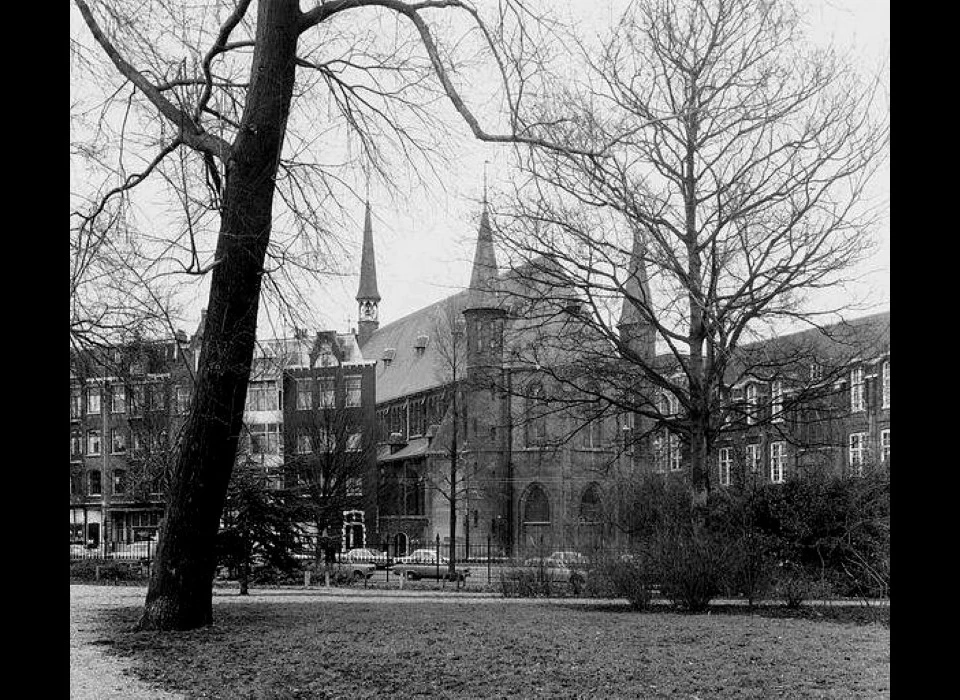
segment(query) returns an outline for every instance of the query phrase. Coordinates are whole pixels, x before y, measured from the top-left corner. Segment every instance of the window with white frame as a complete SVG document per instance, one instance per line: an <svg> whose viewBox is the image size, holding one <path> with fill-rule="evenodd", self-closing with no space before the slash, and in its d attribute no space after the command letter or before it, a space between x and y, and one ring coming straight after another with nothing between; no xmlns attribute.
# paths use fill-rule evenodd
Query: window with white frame
<svg viewBox="0 0 960 700"><path fill-rule="evenodd" d="M79 430L71 431L71 458L75 458L81 456L83 452L83 443L82 434Z"/></svg>
<svg viewBox="0 0 960 700"><path fill-rule="evenodd" d="M101 388L97 386L90 386L87 390L87 414L96 415L101 413Z"/></svg>
<svg viewBox="0 0 960 700"><path fill-rule="evenodd" d="M79 387L72 387L70 395L70 419L78 419L82 417L83 404L82 399L82 393Z"/></svg>
<svg viewBox="0 0 960 700"><path fill-rule="evenodd" d="M317 451L326 453L334 451L335 447L335 437L332 432L324 428L319 428L317 431L317 441L315 446Z"/></svg>
<svg viewBox="0 0 960 700"><path fill-rule="evenodd" d="M849 464L851 473L857 476L862 476L864 464L867 456L867 433L863 432L853 433L849 435Z"/></svg>
<svg viewBox="0 0 960 700"><path fill-rule="evenodd" d="M362 446L362 434L359 432L353 432L348 435L347 439L346 450L353 452L360 451Z"/></svg>
<svg viewBox="0 0 960 700"><path fill-rule="evenodd" d="M248 426L247 445L249 454L277 455L282 454L282 433L280 429L280 425L275 423L268 424L252 424Z"/></svg>
<svg viewBox="0 0 960 700"><path fill-rule="evenodd" d="M771 383L771 417L773 422L781 422L784 420L783 413L783 388L781 380L776 380Z"/></svg>
<svg viewBox="0 0 960 700"><path fill-rule="evenodd" d="M822 380L823 371L823 367L818 361L814 361L810 363L809 371L809 377L812 382L818 382Z"/></svg>
<svg viewBox="0 0 960 700"><path fill-rule="evenodd" d="M145 450L145 441L142 433L138 431L133 431L131 437L132 449L134 457L142 456Z"/></svg>
<svg viewBox="0 0 960 700"><path fill-rule="evenodd" d="M114 428L111 431L111 452L115 454L126 453L127 442L126 431L122 429Z"/></svg>
<svg viewBox="0 0 960 700"><path fill-rule="evenodd" d="M101 434L99 430L87 430L87 455L97 455L101 454Z"/></svg>
<svg viewBox="0 0 960 700"><path fill-rule="evenodd" d="M297 454L308 454L312 453L312 445L311 436L306 434L301 434L297 436Z"/></svg>
<svg viewBox="0 0 960 700"><path fill-rule="evenodd" d="M756 411L758 403L758 386L754 383L749 383L746 388L746 401L747 423L753 425L756 421Z"/></svg>
<svg viewBox="0 0 960 700"><path fill-rule="evenodd" d="M178 414L183 415L187 414L189 410L192 397L192 391L189 386L177 385L175 388L175 392L176 410Z"/></svg>
<svg viewBox="0 0 960 700"><path fill-rule="evenodd" d="M348 477L346 480L346 495L349 497L361 497L363 494L363 481L362 477Z"/></svg>
<svg viewBox="0 0 960 700"><path fill-rule="evenodd" d="M250 411L274 411L279 410L279 394L276 380L258 380L249 382L245 410Z"/></svg>
<svg viewBox="0 0 960 700"><path fill-rule="evenodd" d="M860 412L865 410L864 387L863 367L858 367L851 370L850 375L850 406L852 412Z"/></svg>
<svg viewBox="0 0 960 700"><path fill-rule="evenodd" d="M146 387L142 384L136 384L131 387L130 411L131 415L142 415L146 402Z"/></svg>
<svg viewBox="0 0 960 700"><path fill-rule="evenodd" d="M126 409L126 394L125 387L121 385L116 385L112 387L111 400L111 413L125 413Z"/></svg>
<svg viewBox="0 0 960 700"><path fill-rule="evenodd" d="M746 459L746 466L751 473L759 473L761 466L761 447L759 443L748 443L745 451Z"/></svg>
<svg viewBox="0 0 960 700"><path fill-rule="evenodd" d="M890 429L883 429L880 434L880 444L881 460L884 462L888 462L890 457Z"/></svg>
<svg viewBox="0 0 960 700"><path fill-rule="evenodd" d="M296 378L297 405L296 406L298 410L310 410L313 406L312 383L312 378Z"/></svg>
<svg viewBox="0 0 960 700"><path fill-rule="evenodd" d="M361 376L348 376L344 378L345 390L345 403L346 407L357 407L361 406Z"/></svg>
<svg viewBox="0 0 960 700"><path fill-rule="evenodd" d="M335 383L334 378L329 376L319 378L320 391L319 396L319 408L334 408L336 404L335 399Z"/></svg>
<svg viewBox="0 0 960 700"><path fill-rule="evenodd" d="M113 494L125 494L127 491L127 472L123 469L115 469L113 472Z"/></svg>
<svg viewBox="0 0 960 700"><path fill-rule="evenodd" d="M156 382L149 382L145 387L146 410L151 411L163 411L165 408L165 395L164 386Z"/></svg>
<svg viewBox="0 0 960 700"><path fill-rule="evenodd" d="M668 450L667 449L667 443L664 431L660 431L653 436L653 446L654 468L655 472L666 472Z"/></svg>
<svg viewBox="0 0 960 700"><path fill-rule="evenodd" d="M882 408L890 408L890 362L888 358L881 364L882 384Z"/></svg>
<svg viewBox="0 0 960 700"><path fill-rule="evenodd" d="M721 486L729 486L731 483L731 453L732 451L730 447L721 447L718 454L719 476L719 482Z"/></svg>
<svg viewBox="0 0 960 700"><path fill-rule="evenodd" d="M772 483L784 483L784 470L786 449L786 445L785 441L776 441L771 443L770 448L770 478Z"/></svg>
<svg viewBox="0 0 960 700"><path fill-rule="evenodd" d="M664 392L663 395L661 412L665 415L674 416L678 415L680 411L679 408L680 404L677 395L672 392Z"/></svg>
<svg viewBox="0 0 960 700"><path fill-rule="evenodd" d="M678 471L682 469L681 454L681 444L679 434L671 433L669 439L670 463L670 471Z"/></svg>

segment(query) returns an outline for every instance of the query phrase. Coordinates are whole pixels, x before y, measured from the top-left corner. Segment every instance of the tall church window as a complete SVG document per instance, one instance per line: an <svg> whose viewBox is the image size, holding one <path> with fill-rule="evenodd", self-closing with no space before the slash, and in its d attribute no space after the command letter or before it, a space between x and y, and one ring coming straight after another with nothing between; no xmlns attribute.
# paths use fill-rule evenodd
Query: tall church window
<svg viewBox="0 0 960 700"><path fill-rule="evenodd" d="M548 497L542 487L533 484L530 488L525 499L523 511L523 519L525 523L545 523L550 522L550 509Z"/></svg>
<svg viewBox="0 0 960 700"><path fill-rule="evenodd" d="M580 518L582 522L589 523L599 522L601 520L602 506L599 488L596 484L590 484L584 491L581 498L580 511Z"/></svg>
<svg viewBox="0 0 960 700"><path fill-rule="evenodd" d="M543 387L539 383L531 387L526 400L526 431L527 445L533 446L545 444L547 436L546 412Z"/></svg>

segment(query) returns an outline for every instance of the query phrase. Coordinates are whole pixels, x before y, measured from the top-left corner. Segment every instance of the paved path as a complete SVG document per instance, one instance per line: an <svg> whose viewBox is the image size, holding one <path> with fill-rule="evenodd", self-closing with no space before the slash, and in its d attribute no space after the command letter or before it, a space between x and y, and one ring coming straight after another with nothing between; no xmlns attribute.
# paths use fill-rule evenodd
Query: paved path
<svg viewBox="0 0 960 700"><path fill-rule="evenodd" d="M142 604L147 590L143 587L70 585L70 698L76 700L182 700L183 696L162 691L144 683L125 673L130 663L108 653L96 642L103 637L102 611L112 607Z"/></svg>

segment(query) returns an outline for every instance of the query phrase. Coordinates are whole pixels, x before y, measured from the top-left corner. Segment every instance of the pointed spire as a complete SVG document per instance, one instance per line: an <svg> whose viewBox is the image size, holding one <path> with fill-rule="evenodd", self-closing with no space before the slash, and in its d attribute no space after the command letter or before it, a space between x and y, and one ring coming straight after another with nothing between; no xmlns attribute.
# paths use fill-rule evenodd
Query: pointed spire
<svg viewBox="0 0 960 700"><path fill-rule="evenodd" d="M466 309L499 308L499 285L497 264L487 205L484 201L479 229L472 270Z"/></svg>
<svg viewBox="0 0 960 700"><path fill-rule="evenodd" d="M625 297L623 301L621 314L618 326L623 327L647 322L641 312L631 300L637 299L649 306L650 295L648 277L644 261L645 253L645 246L640 232L636 231L634 235L632 252L629 267L629 275L625 285Z"/></svg>
<svg viewBox="0 0 960 700"><path fill-rule="evenodd" d="M366 204L360 271L359 286L356 299L360 301L368 300L378 302L381 298L378 291L375 259L374 254L371 214L369 199Z"/></svg>

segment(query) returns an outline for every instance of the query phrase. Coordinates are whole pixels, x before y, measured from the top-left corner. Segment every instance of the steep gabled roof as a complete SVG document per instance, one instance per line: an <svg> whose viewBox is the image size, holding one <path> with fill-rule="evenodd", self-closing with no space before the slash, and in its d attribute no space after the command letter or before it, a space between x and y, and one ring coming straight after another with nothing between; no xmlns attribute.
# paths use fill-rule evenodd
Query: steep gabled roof
<svg viewBox="0 0 960 700"><path fill-rule="evenodd" d="M462 291L416 311L376 330L361 348L363 358L368 361L376 361L376 402L380 403L442 386L450 381L451 371L440 351L442 346L438 334L443 332L449 314L457 315L461 312L466 301L467 291ZM423 349L418 348L418 337L427 336ZM392 360L384 361L384 355L391 349Z"/></svg>

